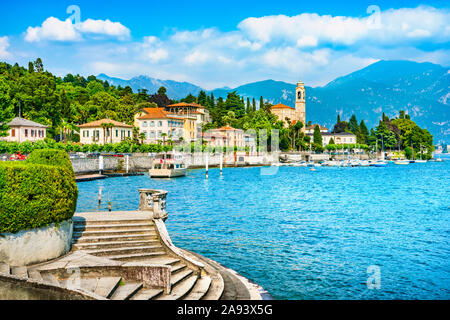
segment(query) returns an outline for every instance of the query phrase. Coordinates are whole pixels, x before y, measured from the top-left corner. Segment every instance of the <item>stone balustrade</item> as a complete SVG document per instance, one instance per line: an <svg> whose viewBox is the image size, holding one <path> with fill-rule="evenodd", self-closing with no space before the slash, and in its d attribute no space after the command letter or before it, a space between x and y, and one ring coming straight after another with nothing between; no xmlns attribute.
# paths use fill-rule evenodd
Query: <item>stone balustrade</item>
<svg viewBox="0 0 450 320"><path fill-rule="evenodd" d="M168 192L163 190L145 189L139 189L140 196L139 211L152 211L154 219L161 219L165 220L168 216L166 209L166 197Z"/></svg>

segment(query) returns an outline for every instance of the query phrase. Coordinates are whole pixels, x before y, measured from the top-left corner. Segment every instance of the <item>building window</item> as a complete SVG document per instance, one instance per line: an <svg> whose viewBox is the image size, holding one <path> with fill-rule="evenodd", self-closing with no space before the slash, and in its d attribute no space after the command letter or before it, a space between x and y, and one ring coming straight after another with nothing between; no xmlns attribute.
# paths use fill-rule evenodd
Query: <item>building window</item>
<svg viewBox="0 0 450 320"><path fill-rule="evenodd" d="M162 121L159 121L158 124L159 127L162 127L163 123L162 125Z"/></svg>
<svg viewBox="0 0 450 320"><path fill-rule="evenodd" d="M116 128L116 137L118 137L118 130Z"/></svg>
<svg viewBox="0 0 450 320"><path fill-rule="evenodd" d="M128 137L130 137L130 133L131 134L129 129L128 132Z"/></svg>
<svg viewBox="0 0 450 320"><path fill-rule="evenodd" d="M143 127L147 127L148 125L147 121L143 121Z"/></svg>
<svg viewBox="0 0 450 320"><path fill-rule="evenodd" d="M150 133L150 138L155 138L155 133L156 132L152 131Z"/></svg>
<svg viewBox="0 0 450 320"><path fill-rule="evenodd" d="M161 138L162 136L162 132L160 131L158 131L158 138Z"/></svg>
<svg viewBox="0 0 450 320"><path fill-rule="evenodd" d="M14 137L15 137L15 129L12 129L11 132L11 136Z"/></svg>
<svg viewBox="0 0 450 320"><path fill-rule="evenodd" d="M155 122L153 121L151 121L150 124L151 127L154 127L155 126Z"/></svg>
<svg viewBox="0 0 450 320"><path fill-rule="evenodd" d="M25 129L25 137L28 137L28 129Z"/></svg>

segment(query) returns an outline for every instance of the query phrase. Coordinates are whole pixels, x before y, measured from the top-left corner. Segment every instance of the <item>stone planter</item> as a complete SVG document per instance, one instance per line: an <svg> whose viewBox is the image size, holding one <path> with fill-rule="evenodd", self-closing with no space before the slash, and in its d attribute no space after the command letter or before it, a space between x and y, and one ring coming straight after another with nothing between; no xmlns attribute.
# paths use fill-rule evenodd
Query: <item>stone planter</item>
<svg viewBox="0 0 450 320"><path fill-rule="evenodd" d="M6 233L0 235L0 262L5 262L12 266L23 266L43 262L60 257L68 252L71 248L71 244L73 229L72 218L57 224L53 224L49 226L39 228L20 231L16 234Z"/></svg>

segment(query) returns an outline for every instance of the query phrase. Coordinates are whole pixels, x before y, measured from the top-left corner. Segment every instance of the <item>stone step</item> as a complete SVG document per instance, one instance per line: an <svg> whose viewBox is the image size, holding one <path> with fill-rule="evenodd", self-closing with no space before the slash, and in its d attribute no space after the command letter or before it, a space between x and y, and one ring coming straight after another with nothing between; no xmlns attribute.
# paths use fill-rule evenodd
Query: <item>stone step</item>
<svg viewBox="0 0 450 320"><path fill-rule="evenodd" d="M161 243L157 240L140 240L136 241L115 241L105 242L83 243L78 243L74 246L76 249L83 250L107 249L120 248L134 247L139 246L148 246L160 244Z"/></svg>
<svg viewBox="0 0 450 320"><path fill-rule="evenodd" d="M178 283L182 281L193 274L193 270L189 269L185 269L185 270L179 272L171 276L171 286L172 288Z"/></svg>
<svg viewBox="0 0 450 320"><path fill-rule="evenodd" d="M142 218L144 219L112 219L90 220L86 220L82 218L78 217L74 217L73 219L74 225L84 225L89 226L104 225L108 225L137 224L148 223L153 224L153 222L148 219Z"/></svg>
<svg viewBox="0 0 450 320"><path fill-rule="evenodd" d="M0 273L10 275L11 273L11 269L9 264L4 263L0 263Z"/></svg>
<svg viewBox="0 0 450 320"><path fill-rule="evenodd" d="M42 282L43 282L43 279L41 273L37 270L28 270L29 278Z"/></svg>
<svg viewBox="0 0 450 320"><path fill-rule="evenodd" d="M187 268L187 266L184 262L180 261L178 261L178 262L171 265L171 274L173 275L177 273L178 272L180 272L186 268Z"/></svg>
<svg viewBox="0 0 450 320"><path fill-rule="evenodd" d="M163 251L163 247L160 245L155 245L153 246L145 246L133 247L121 248L105 249L89 250L85 250L86 253L96 256L100 256L123 255L131 254L146 253L159 251Z"/></svg>
<svg viewBox="0 0 450 320"><path fill-rule="evenodd" d="M128 230L145 229L149 229L154 228L154 224L150 223L136 223L132 224L113 224L97 225L75 224L74 227L74 231L78 232L81 231L96 231L117 230Z"/></svg>
<svg viewBox="0 0 450 320"><path fill-rule="evenodd" d="M119 285L118 287L113 294L110 299L113 300L127 300L131 298L133 296L143 287L143 283L132 282L134 283L126 283L122 285Z"/></svg>
<svg viewBox="0 0 450 320"><path fill-rule="evenodd" d="M74 278L70 278L62 280L59 281L61 285L62 286L71 289L76 289L81 288L88 291L93 292L97 286L98 278L94 277L95 278L82 278L78 279Z"/></svg>
<svg viewBox="0 0 450 320"><path fill-rule="evenodd" d="M98 280L97 286L94 292L96 294L106 298L110 298L118 287L122 279L121 277L103 277Z"/></svg>
<svg viewBox="0 0 450 320"><path fill-rule="evenodd" d="M160 265L173 265L181 261L180 259L175 258L168 256L163 256L161 257L156 257L150 258L146 260L148 263Z"/></svg>
<svg viewBox="0 0 450 320"><path fill-rule="evenodd" d="M195 285L188 295L187 295L182 299L187 300L199 300L203 298L208 291L210 287L212 279L208 276L202 276L202 277L198 279Z"/></svg>
<svg viewBox="0 0 450 320"><path fill-rule="evenodd" d="M74 231L73 236L74 238L78 238L84 236L88 237L91 236L114 236L127 235L148 234L152 234L156 235L156 230L153 228L141 228L143 229L139 229L117 230L109 230L87 231L79 231L81 232Z"/></svg>
<svg viewBox="0 0 450 320"><path fill-rule="evenodd" d="M60 286L60 284L59 282L53 274L49 273L41 273L41 275L45 283L46 282L56 286Z"/></svg>
<svg viewBox="0 0 450 320"><path fill-rule="evenodd" d="M185 278L174 287L172 289L171 293L167 295L163 295L155 298L157 299L154 300L176 300L181 299L187 295L192 290L196 283L198 278L196 275L192 275L186 278Z"/></svg>
<svg viewBox="0 0 450 320"><path fill-rule="evenodd" d="M22 266L18 266L16 267L11 267L11 274L18 277L24 278L28 278L28 269L26 267Z"/></svg>
<svg viewBox="0 0 450 320"><path fill-rule="evenodd" d="M72 244L82 243L106 242L119 241L133 241L156 240L157 238L156 234L150 233L146 233L148 234L126 235L104 236L83 236L79 238L73 239Z"/></svg>
<svg viewBox="0 0 450 320"><path fill-rule="evenodd" d="M164 291L163 289L146 289L140 291L134 296L130 299L133 300L150 300L155 298L161 295Z"/></svg>
<svg viewBox="0 0 450 320"><path fill-rule="evenodd" d="M107 255L102 257L113 260L121 261L125 261L129 262L134 261L141 261L158 256L162 256L166 254L164 251L155 251L157 252L140 253L136 254L116 255Z"/></svg>

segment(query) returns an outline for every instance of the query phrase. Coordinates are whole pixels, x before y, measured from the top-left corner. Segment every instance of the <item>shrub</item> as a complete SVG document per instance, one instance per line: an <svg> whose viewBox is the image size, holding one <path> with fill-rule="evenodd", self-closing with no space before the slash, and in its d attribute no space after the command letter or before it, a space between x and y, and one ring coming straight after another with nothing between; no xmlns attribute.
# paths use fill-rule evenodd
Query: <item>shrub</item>
<svg viewBox="0 0 450 320"><path fill-rule="evenodd" d="M52 149L40 149L32 152L27 158L27 162L33 164L39 164L48 165L61 166L65 168L74 176L74 172L72 166L72 164L68 155L65 151Z"/></svg>
<svg viewBox="0 0 450 320"><path fill-rule="evenodd" d="M0 162L0 233L17 233L18 231L42 227L55 223L59 223L72 217L76 208L78 192L72 169L69 170L67 163L59 153L51 156L47 153L42 153L42 157L34 155L24 162ZM55 165L48 165L44 162L59 162Z"/></svg>

